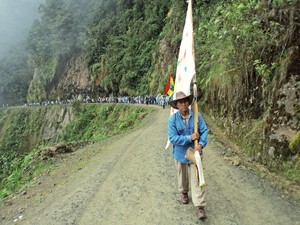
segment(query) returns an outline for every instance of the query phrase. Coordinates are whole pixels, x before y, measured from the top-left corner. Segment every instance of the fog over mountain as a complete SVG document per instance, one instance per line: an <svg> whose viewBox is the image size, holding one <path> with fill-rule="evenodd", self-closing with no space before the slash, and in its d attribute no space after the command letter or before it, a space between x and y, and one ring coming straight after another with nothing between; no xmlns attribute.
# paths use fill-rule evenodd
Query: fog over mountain
<svg viewBox="0 0 300 225"><path fill-rule="evenodd" d="M39 16L38 11L38 7L46 0L0 0L0 58L2 58L10 49L26 40L27 35L33 21Z"/></svg>

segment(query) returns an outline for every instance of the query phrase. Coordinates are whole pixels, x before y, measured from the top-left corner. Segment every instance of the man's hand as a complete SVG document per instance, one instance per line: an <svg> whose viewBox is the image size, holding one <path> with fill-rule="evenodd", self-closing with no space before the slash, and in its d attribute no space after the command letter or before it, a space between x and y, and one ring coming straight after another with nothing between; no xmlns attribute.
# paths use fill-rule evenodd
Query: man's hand
<svg viewBox="0 0 300 225"><path fill-rule="evenodd" d="M199 138L199 133L197 132L194 133L190 135L192 136L190 136L192 141L200 139Z"/></svg>
<svg viewBox="0 0 300 225"><path fill-rule="evenodd" d="M198 151L201 156L202 154L202 148L203 148L201 144L197 144L199 145L195 146L195 150Z"/></svg>

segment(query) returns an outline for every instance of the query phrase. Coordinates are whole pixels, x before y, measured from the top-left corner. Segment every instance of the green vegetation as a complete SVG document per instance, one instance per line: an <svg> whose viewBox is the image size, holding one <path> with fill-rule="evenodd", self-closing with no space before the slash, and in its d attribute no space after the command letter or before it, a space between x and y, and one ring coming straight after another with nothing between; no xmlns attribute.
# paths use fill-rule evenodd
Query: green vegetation
<svg viewBox="0 0 300 225"><path fill-rule="evenodd" d="M107 138L111 136L127 130L140 124L143 118L148 114L150 110L145 108L122 104L102 104L100 108L98 105L82 105L79 113L77 117L67 125L65 133L64 138L67 142L82 141L99 141Z"/></svg>
<svg viewBox="0 0 300 225"><path fill-rule="evenodd" d="M32 149L29 154L24 154L24 157L16 157L9 162L10 166L9 168L5 168L7 164L0 166L7 171L6 172L10 171L10 174L4 178L0 180L0 200L7 196L11 194L16 190L20 189L26 184L31 181L36 177L40 175L46 171L50 170L51 164L55 162L55 159L49 159L48 161L42 160L37 160L38 151L36 149Z"/></svg>
<svg viewBox="0 0 300 225"><path fill-rule="evenodd" d="M101 95L142 95L162 93L168 74L176 72L176 66L186 12L186 1L178 0L134 0L85 0L47 0L40 8L41 18L35 21L29 33L26 50L0 62L0 102L6 104L48 100L76 98L79 94L94 97ZM257 158L272 171L279 172L293 180L299 173L299 129L300 125L299 112L299 47L300 31L298 14L300 6L298 0L284 0L264 1L250 0L246 1L226 0L213 1L193 0L194 37L197 84L201 92L200 107L214 117L230 138L238 143L246 154ZM96 111L82 107L78 102L73 105L75 114L80 116L67 127L69 133L63 137L68 141L81 140L100 140L108 136L106 128L110 128L111 134L132 125L130 121L123 121L116 113L117 123L107 118L107 114L115 114L115 109L107 108ZM37 123L31 124L30 132L20 127L0 129L6 144L1 143L1 147L9 152L13 149L38 143L41 138L37 135L24 145L23 141L26 134L41 128L43 111L35 115ZM291 139L281 130L289 130L298 134ZM82 73L89 84L79 85ZM16 125L24 118L16 115ZM15 156L9 153L2 161ZM98 124L96 119L105 119L104 123ZM271 154L267 151L271 148L276 150ZM275 132L278 140L273 140ZM83 74L82 67L87 68ZM63 79L67 72L69 77ZM75 80L76 74L81 74ZM16 135L21 135L15 140Z"/></svg>
<svg viewBox="0 0 300 225"><path fill-rule="evenodd" d="M296 154L300 154L300 130L290 142L289 147L292 152L292 153Z"/></svg>
<svg viewBox="0 0 300 225"><path fill-rule="evenodd" d="M279 168L278 169L282 175L288 178L288 179L296 184L300 184L300 163L299 159L296 158L298 157L293 157L288 161L283 161L283 162L279 164Z"/></svg>
<svg viewBox="0 0 300 225"><path fill-rule="evenodd" d="M55 163L55 158L49 158L45 159L42 152L45 146L60 142L70 143L74 144L82 142L103 140L113 135L119 134L140 125L145 116L154 109L124 104L81 104L77 102L71 107L67 106L37 107L25 107L11 108L0 111L0 184L0 199L21 188L27 183L44 172L50 170L52 164ZM62 114L67 118L72 118L61 132L60 130L63 125L58 123L67 123L61 118ZM45 135L51 131L59 134L56 136L52 136L52 139L46 139ZM74 117L65 116L70 112L74 112Z"/></svg>
<svg viewBox="0 0 300 225"><path fill-rule="evenodd" d="M299 109L296 102L289 113L283 111L285 103L277 103L287 98L285 91L279 89L287 83L297 89L297 85L293 80L293 76L299 73L287 68L300 67L291 57L290 53L299 38L299 26L294 27L294 33L286 27L293 27L293 22L299 19L287 16L299 9L299 1L286 1L282 0L269 3L265 1L213 1L209 4L202 4L196 11L194 22L195 29L196 67L200 78L198 86L202 88L203 96L201 104L211 116L216 118L216 121L226 134L239 145L244 152L253 157L260 155L259 161L267 166L272 171L282 174L292 180L300 183L299 176L299 165L297 137L292 140L284 141L288 138L279 130L285 126L281 118L288 117L293 118L297 121L293 126L288 128L294 131L299 130L299 120L296 116ZM278 128L278 138L275 142L271 137ZM271 154L267 151L271 148L276 150ZM297 101L296 98L290 101ZM300 56L296 55L294 59Z"/></svg>
<svg viewBox="0 0 300 225"><path fill-rule="evenodd" d="M29 90L29 94L35 91L31 89L44 89L48 88L54 78L58 63L68 57L73 53L78 51L82 51L86 52L85 59L94 80L101 79L101 89L108 93L127 95L149 94L149 78L154 67L153 60L153 56L157 51L157 41L165 24L164 20L171 4L167 1L154 0L147 2L140 0L134 2L114 0L109 2L92 0L86 1L48 0L40 9L41 19L36 21L33 25L28 38L28 49L30 53L30 57L34 67L39 69L39 77L35 79L40 81L41 85L32 85ZM41 101L49 96L44 96L40 99L38 95L29 95L28 99Z"/></svg>

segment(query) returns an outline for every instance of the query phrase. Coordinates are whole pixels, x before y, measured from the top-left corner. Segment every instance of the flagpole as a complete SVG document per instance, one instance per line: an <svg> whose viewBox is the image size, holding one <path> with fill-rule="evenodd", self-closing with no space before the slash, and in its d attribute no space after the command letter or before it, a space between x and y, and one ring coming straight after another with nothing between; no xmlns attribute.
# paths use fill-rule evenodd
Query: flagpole
<svg viewBox="0 0 300 225"><path fill-rule="evenodd" d="M197 91L196 74L196 70L195 73L193 75L193 92L194 100L193 98L194 105L193 103L194 119L194 132L197 132L198 130L198 110L197 95ZM189 14L192 27L193 27L192 10L192 0L188 0L188 5L190 13L191 14ZM194 62L195 62L195 58L194 43L194 37L193 35L192 42L192 54ZM198 145L198 140L196 140L194 141L195 147Z"/></svg>
<svg viewBox="0 0 300 225"><path fill-rule="evenodd" d="M199 125L198 116L198 102L197 95L198 97L197 89L196 74L196 70L195 68L195 72L193 75L193 79L192 77L193 83L193 102L194 122L194 132L198 132L198 123ZM197 162L197 166L195 163L196 177L197 181L198 181L200 186L204 186L205 184L204 176L203 171L203 167L201 157L199 154L195 155L196 160ZM192 9L192 0L188 0L188 11L190 12L188 16L189 16L190 22L193 29ZM192 32L192 55L194 62L196 62L195 60L194 41L194 36ZM194 148L196 149L199 143L198 140L194 140Z"/></svg>

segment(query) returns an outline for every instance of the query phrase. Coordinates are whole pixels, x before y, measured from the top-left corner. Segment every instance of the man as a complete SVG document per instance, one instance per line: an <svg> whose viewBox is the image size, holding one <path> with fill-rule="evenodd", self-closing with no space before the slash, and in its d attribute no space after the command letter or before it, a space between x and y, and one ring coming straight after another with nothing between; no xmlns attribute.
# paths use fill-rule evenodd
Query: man
<svg viewBox="0 0 300 225"><path fill-rule="evenodd" d="M178 184L179 191L181 192L181 197L180 201L184 204L188 204L189 200L188 193L190 184L191 190L191 198L194 205L195 206L198 219L203 220L207 217L204 208L206 204L204 198L204 188L199 186L196 176L196 170L195 166L192 162L185 158L186 151L191 147L196 150L202 155L202 149L207 145L208 128L201 114L195 115L189 107L192 102L193 98L192 94L187 96L184 92L177 92L175 100L168 102L174 108L179 110L169 118L168 125L168 136L170 141L173 145L173 157L174 157L177 170ZM198 131L194 133L194 116L198 116ZM194 140L198 140L199 144L194 147Z"/></svg>

